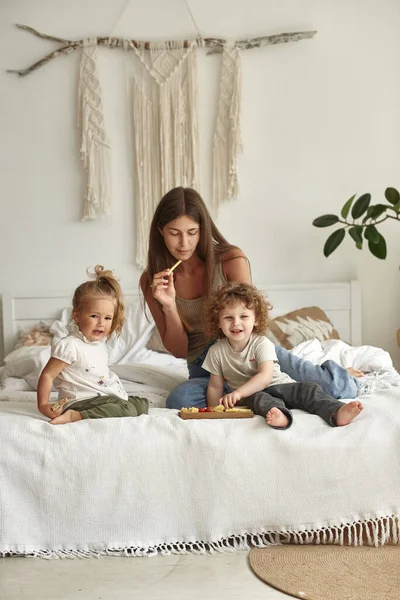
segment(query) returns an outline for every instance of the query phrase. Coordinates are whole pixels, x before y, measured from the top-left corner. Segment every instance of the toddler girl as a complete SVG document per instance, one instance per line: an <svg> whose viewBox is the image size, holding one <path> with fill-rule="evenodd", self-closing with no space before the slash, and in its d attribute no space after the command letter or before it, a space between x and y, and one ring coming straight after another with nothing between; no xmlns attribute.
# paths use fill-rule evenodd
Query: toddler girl
<svg viewBox="0 0 400 600"><path fill-rule="evenodd" d="M297 383L286 374L281 372L273 343L264 336L268 322L268 311L270 306L256 288L247 284L233 284L229 283L220 288L211 298L207 305L205 317L206 329L210 337L220 338L209 350L202 367L211 373L207 394L207 402L210 407L221 404L229 408L242 401L257 414L265 417L268 425L278 429L287 429L292 423L291 409L300 409L319 416L332 426L346 426L364 409L360 401L353 401L346 404L337 400L323 392L321 386L313 383ZM224 394L225 381L230 391Z"/></svg>
<svg viewBox="0 0 400 600"><path fill-rule="evenodd" d="M114 331L120 335L124 321L124 307L121 287L112 272L97 264L92 280L83 283L74 291L71 321L71 333L54 344L52 348L51 357L42 372L38 382L37 397L38 408L40 412L51 419L50 424L63 424L90 418L137 416L148 412L148 399L138 397L128 397L117 375L109 371L106 341ZM58 402L49 405L49 398L53 385L58 392Z"/></svg>

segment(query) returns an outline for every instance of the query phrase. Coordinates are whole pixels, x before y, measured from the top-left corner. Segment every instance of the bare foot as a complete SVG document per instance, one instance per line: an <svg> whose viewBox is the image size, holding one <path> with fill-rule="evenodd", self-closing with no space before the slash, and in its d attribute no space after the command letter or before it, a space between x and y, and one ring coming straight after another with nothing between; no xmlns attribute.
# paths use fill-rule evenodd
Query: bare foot
<svg viewBox="0 0 400 600"><path fill-rule="evenodd" d="M336 411L335 416L337 426L343 426L347 425L363 410L363 406L361 402L355 400L346 404L342 406Z"/></svg>
<svg viewBox="0 0 400 600"><path fill-rule="evenodd" d="M61 424L70 423L78 421L82 419L82 417L79 411L73 410L71 409L66 411L61 415L55 418L50 421L50 424Z"/></svg>
<svg viewBox="0 0 400 600"><path fill-rule="evenodd" d="M347 367L346 369L349 374L350 375L354 377L359 378L364 376L364 373L361 371L357 369L355 369L351 367Z"/></svg>
<svg viewBox="0 0 400 600"><path fill-rule="evenodd" d="M268 412L266 416L266 421L268 425L276 427L285 427L288 425L289 421L288 417L279 409L273 406Z"/></svg>

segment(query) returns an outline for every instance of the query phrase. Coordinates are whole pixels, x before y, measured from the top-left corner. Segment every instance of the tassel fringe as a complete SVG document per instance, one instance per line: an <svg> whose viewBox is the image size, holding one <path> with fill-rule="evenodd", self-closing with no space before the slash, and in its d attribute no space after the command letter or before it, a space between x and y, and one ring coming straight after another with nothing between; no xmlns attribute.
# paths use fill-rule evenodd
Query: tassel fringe
<svg viewBox="0 0 400 600"><path fill-rule="evenodd" d="M201 541L192 543L179 542L146 547L129 547L94 550L41 550L29 552L0 552L0 557L15 556L24 556L30 558L56 559L97 558L102 556L151 557L158 554L165 556L176 554L201 554L230 553L240 551L248 551L254 547L261 548L273 545L290 544L302 544L360 546L366 545L378 547L390 543L397 546L400 542L400 514L373 519L313 530L295 531L290 530L277 532L270 531L253 534L233 535L216 541L206 542Z"/></svg>

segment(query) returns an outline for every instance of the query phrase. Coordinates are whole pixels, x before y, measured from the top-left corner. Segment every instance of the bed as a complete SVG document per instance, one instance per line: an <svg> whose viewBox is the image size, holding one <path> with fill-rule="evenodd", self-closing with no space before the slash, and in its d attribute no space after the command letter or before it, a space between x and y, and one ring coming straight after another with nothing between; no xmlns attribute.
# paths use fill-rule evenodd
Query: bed
<svg viewBox="0 0 400 600"><path fill-rule="evenodd" d="M54 427L36 409L35 388L40 371L50 355L49 345L14 347L21 334L40 323L50 326L53 336L62 335L69 316L70 294L2 294L5 365L0 370L0 554L50 558L98 556L104 554L132 556L196 552L226 552L285 542L303 543L370 544L400 543L400 376L394 369L389 355L381 349L361 345L361 296L358 282L339 283L268 286L268 296L274 307L273 315L288 338L286 315L303 307L319 307L328 318L321 326L324 332L333 328L341 335L322 340L310 336L292 348L293 352L318 364L329 358L365 371L359 392L365 408L349 427L331 428L317 417L295 410L292 429L282 432L268 428L261 417L233 420L183 421L175 411L164 408L166 397L173 388L187 378L185 362L149 348L155 324L144 316L138 294L126 291L128 322L120 339L110 343L110 363L130 394L145 396L150 400L150 413L137 418L95 420Z"/></svg>

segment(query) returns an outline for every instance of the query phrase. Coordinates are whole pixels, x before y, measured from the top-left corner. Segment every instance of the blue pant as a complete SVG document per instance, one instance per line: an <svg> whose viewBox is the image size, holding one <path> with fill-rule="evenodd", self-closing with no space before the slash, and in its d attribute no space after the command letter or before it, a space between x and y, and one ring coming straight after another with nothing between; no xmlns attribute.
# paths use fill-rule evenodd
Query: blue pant
<svg viewBox="0 0 400 600"><path fill-rule="evenodd" d="M282 347L275 346L277 357L280 364L281 371L288 374L291 378L298 382L311 383L316 383L320 385L325 393L337 399L345 398L349 399L357 397L359 383L357 379L349 375L347 370L332 360L325 361L322 365L315 365L309 361L297 357ZM177 386L169 395L166 402L167 408L179 410L183 407L195 406L200 408L206 406L206 396L210 373L201 367L207 353L208 348L192 363L188 363L189 380Z"/></svg>

